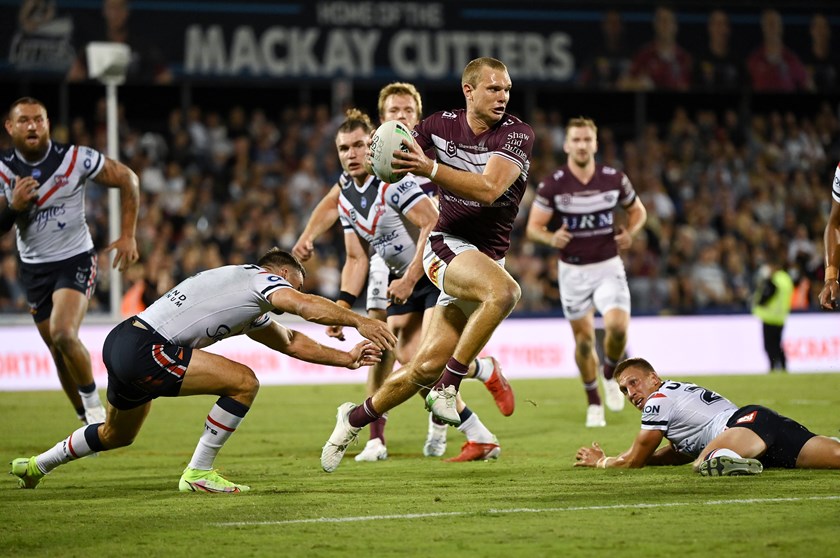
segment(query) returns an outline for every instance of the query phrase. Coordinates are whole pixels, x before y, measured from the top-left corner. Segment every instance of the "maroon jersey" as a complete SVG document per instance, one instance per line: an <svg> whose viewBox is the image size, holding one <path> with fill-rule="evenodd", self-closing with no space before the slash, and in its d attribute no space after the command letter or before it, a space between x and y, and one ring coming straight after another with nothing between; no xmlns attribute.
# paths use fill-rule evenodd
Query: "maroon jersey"
<svg viewBox="0 0 840 558"><path fill-rule="evenodd" d="M619 204L626 209L636 200L636 193L628 177L623 173L609 166L597 165L595 172L588 184L584 184L571 173L568 166L564 165L538 185L534 205L551 212L552 216L547 228L552 232L562 227L564 222L573 236L565 248L559 251L561 260L567 263L579 265L603 261L616 256L618 252L614 237L614 210Z"/></svg>
<svg viewBox="0 0 840 558"><path fill-rule="evenodd" d="M433 150L438 162L460 170L482 174L491 156L501 156L517 164L521 170L520 174L511 186L492 204L484 204L458 196L440 187L440 215L434 231L446 233L465 239L494 260L504 257L510 245L510 235L520 202L526 189L526 182L530 164L529 160L534 140L534 133L530 126L519 119L506 113L493 127L477 136L472 131L467 122L465 108L454 111L445 111L432 114L415 127L413 135L423 150L429 153Z"/></svg>

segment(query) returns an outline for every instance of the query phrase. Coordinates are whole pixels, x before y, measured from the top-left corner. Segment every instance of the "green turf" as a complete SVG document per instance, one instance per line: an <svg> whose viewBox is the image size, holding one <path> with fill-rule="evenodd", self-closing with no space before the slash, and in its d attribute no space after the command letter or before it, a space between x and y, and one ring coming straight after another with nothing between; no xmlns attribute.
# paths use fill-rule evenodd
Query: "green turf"
<svg viewBox="0 0 840 558"><path fill-rule="evenodd" d="M351 458L365 442L351 448L337 472L326 474L319 467L320 448L334 426L335 406L346 400L360 401L363 386L264 387L247 419L225 447L216 464L231 480L251 485L252 493L232 496L178 493L178 479L192 452L213 397L158 400L134 446L65 465L47 477L37 490L20 490L10 476L0 486L0 555L15 556L465 556L808 556L835 556L840 524L840 471L769 471L757 477L701 478L684 466L621 472L572 468L575 449L596 439L612 456L626 448L639 428L639 412L629 407L619 414L607 413L608 428L588 430L583 427L585 398L576 380L514 381L518 406L512 418L501 417L483 387L472 381L463 385L467 401L500 440L504 452L497 462L452 464L421 456L427 421L419 398L391 412L387 432L390 457L386 462L358 464ZM740 404L766 404L823 434L837 436L840 425L840 374L698 378L698 383L721 392ZM0 393L0 421L6 431L0 441L0 456L5 462L45 450L79 425L61 392L32 393ZM464 438L450 428L448 456L456 454ZM351 521L314 521L318 519L357 518Z"/></svg>

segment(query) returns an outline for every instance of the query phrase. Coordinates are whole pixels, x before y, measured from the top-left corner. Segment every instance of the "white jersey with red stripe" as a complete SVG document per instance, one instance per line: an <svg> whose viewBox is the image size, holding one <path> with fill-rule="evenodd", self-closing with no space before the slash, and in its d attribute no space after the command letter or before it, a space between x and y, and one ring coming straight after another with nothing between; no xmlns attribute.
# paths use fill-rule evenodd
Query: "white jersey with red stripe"
<svg viewBox="0 0 840 558"><path fill-rule="evenodd" d="M339 216L345 234L356 234L373 248L383 259L393 273L401 277L416 253L418 230L405 216L415 205L428 197L423 191L413 175L409 175L392 185L370 175L360 187L345 171L340 178Z"/></svg>
<svg viewBox="0 0 840 558"><path fill-rule="evenodd" d="M0 152L0 177L2 194L9 201L15 177L32 176L39 184L37 201L28 212L16 219L16 234L18 251L23 262L33 264L60 261L91 250L93 243L85 217L85 187L88 179L94 179L104 166L106 159L101 153L88 147L51 142L43 160L33 163L27 161L14 148Z"/></svg>
<svg viewBox="0 0 840 558"><path fill-rule="evenodd" d="M642 430L664 430L664 435L681 453L695 457L703 450L710 441L725 430L727 421L738 408L735 404L719 394L692 383L666 380L660 388L649 397L644 406L641 425Z"/></svg>
<svg viewBox="0 0 840 558"><path fill-rule="evenodd" d="M267 326L271 320L269 313L275 308L268 300L269 295L281 288L295 288L281 276L273 274L258 266L250 265L230 265L201 272L182 281L137 316L171 343L196 348L206 347L222 339L246 333Z"/></svg>

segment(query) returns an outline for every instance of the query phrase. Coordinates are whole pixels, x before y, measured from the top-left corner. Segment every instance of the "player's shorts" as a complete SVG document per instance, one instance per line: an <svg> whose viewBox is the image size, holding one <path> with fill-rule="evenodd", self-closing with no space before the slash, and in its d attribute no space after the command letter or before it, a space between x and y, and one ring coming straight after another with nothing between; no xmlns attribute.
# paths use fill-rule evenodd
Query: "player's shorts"
<svg viewBox="0 0 840 558"><path fill-rule="evenodd" d="M375 253L370 257L366 305L366 310L386 310L388 306L387 289L389 280L390 270L384 259L379 254Z"/></svg>
<svg viewBox="0 0 840 558"><path fill-rule="evenodd" d="M109 403L119 410L128 410L144 404L158 397L174 397L178 395L193 352L192 348L169 343L159 334L139 318L134 317L126 320L115 327L107 336L103 346L103 358L108 374L108 382L107 395Z"/></svg>
<svg viewBox="0 0 840 558"><path fill-rule="evenodd" d="M21 282L26 286L28 304L35 323L39 323L49 318L53 307L52 294L59 289L68 288L82 292L89 301L94 292L97 273L97 253L92 250L64 260L53 262L33 264L21 262L20 271Z"/></svg>
<svg viewBox="0 0 840 558"><path fill-rule="evenodd" d="M459 237L434 231L429 237L424 248L423 264L426 275L434 286L441 290L436 304L442 306L454 305L461 309L468 318L478 306L478 302L458 299L446 293L445 284L445 276L448 266L458 254L471 250L479 250L476 246ZM504 268L504 258L495 261L500 267Z"/></svg>
<svg viewBox="0 0 840 558"><path fill-rule="evenodd" d="M577 265L558 261L558 278L561 302L565 317L570 320L582 319L593 307L603 316L610 310L617 308L629 314L631 309L631 298L625 269L619 255L607 260L589 264Z"/></svg>
<svg viewBox="0 0 840 558"><path fill-rule="evenodd" d="M427 309L435 306L441 293L429 280L424 274L417 282L408 300L401 304L390 304L387 309L387 316L401 315L418 312L423 312ZM397 276L392 276L389 280L396 280Z"/></svg>
<svg viewBox="0 0 840 558"><path fill-rule="evenodd" d="M759 405L748 405L737 410L727 422L727 428L741 427L749 429L759 436L767 446L767 452L757 459L766 467L795 468L798 455L807 441L816 436L801 424L770 409Z"/></svg>

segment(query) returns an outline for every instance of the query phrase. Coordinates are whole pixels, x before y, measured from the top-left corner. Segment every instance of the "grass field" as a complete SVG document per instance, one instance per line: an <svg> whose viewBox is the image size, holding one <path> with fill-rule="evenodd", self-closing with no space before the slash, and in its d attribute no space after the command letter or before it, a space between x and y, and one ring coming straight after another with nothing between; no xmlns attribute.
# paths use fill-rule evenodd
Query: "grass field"
<svg viewBox="0 0 840 558"><path fill-rule="evenodd" d="M834 557L840 528L840 472L770 470L756 477L700 478L686 466L622 472L572 468L576 448L597 439L612 456L626 448L639 429L639 412L632 408L607 416L608 427L589 431L583 427L584 399L578 380L513 381L518 405L512 418L501 417L483 387L472 381L463 385L466 400L501 441L503 451L499 461L455 464L421 456L427 421L419 398L391 412L387 432L390 457L386 462L358 464L352 458L367 438L366 432L335 473L325 474L319 467L319 451L334 425L335 406L346 400L360 401L363 386L264 387L246 420L215 463L231 479L252 486L252 493L232 496L178 493L176 483L192 452L213 399L207 396L157 401L135 445L63 466L46 478L37 490L19 490L15 478L7 476L0 486L0 555L9 556L450 556L747 556ZM763 403L823 434L836 436L840 427L840 374L698 378L698 383L724 394L738 404ZM6 430L0 442L2 463L45 450L78 426L61 392L0 393L0 422ZM464 438L450 428L447 456L456 454Z"/></svg>

